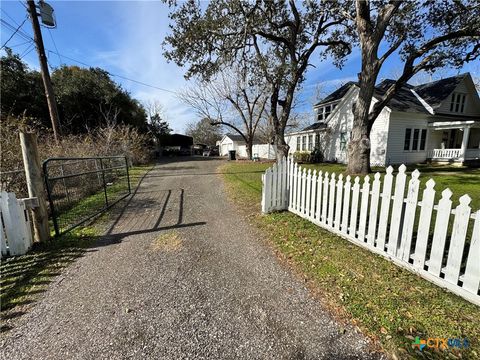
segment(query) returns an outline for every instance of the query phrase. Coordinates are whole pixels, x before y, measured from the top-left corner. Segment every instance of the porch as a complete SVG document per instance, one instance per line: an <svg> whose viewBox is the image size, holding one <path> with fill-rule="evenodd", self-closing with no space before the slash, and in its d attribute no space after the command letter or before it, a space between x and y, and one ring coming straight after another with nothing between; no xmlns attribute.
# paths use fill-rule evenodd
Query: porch
<svg viewBox="0 0 480 360"><path fill-rule="evenodd" d="M461 163L475 161L480 161L480 122L472 119L467 121L451 121L433 122L428 124L430 137L429 144L429 149L427 155L427 159L437 162Z"/></svg>

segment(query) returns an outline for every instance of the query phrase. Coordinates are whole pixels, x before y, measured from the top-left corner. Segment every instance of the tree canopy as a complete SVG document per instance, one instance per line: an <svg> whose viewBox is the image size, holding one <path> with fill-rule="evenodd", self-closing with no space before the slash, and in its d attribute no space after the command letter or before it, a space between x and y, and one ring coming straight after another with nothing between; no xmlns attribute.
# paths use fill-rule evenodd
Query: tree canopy
<svg viewBox="0 0 480 360"><path fill-rule="evenodd" d="M206 6L194 0L190 0L175 7L170 15L172 33L166 38L165 49L165 56L179 65L187 67L186 77L199 76L205 79L209 79L223 69L235 63L241 63L268 83L270 97L269 102L270 120L275 131L275 141L279 156L287 155L288 147L283 137L291 112L295 93L305 77L305 73L313 55L325 58L329 56L335 63L340 65L344 57L351 49L348 39L349 29L343 26L345 21L335 2L325 2L305 1L298 5L294 0L273 2L268 1L212 0Z"/></svg>
<svg viewBox="0 0 480 360"><path fill-rule="evenodd" d="M52 80L60 116L60 125L64 133L81 133L109 123L115 123L131 125L142 131L147 131L147 117L146 112L142 105L110 78L108 72L99 68L83 68L76 66L62 66L52 71ZM6 54L1 58L2 80L1 85L2 97L1 108L3 113L18 117L24 115L37 119L46 127L50 127L49 115L40 74L36 71L30 69L18 56L7 50Z"/></svg>
<svg viewBox="0 0 480 360"><path fill-rule="evenodd" d="M354 116L352 136L349 146L349 163L348 172L353 173L366 173L370 171L370 153L369 136L374 122L380 113L398 91L413 76L421 71L431 72L446 66L460 68L465 62L474 61L480 56L480 3L476 0L453 1L449 0L385 1L374 1L356 0L346 2L344 13L356 30L361 52L361 70L359 74L359 93L354 108ZM373 94L378 75L386 60L394 54L401 59L401 74L372 107Z"/></svg>

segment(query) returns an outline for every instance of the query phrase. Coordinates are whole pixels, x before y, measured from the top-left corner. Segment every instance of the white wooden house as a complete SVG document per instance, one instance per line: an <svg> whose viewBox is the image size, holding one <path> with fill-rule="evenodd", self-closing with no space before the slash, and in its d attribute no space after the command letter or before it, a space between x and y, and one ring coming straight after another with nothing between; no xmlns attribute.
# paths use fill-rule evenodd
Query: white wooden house
<svg viewBox="0 0 480 360"><path fill-rule="evenodd" d="M230 150L234 150L237 152L237 156L247 158L247 153L246 146L244 138L240 135L236 134L225 134L221 140L217 144L219 147L219 152L220 156L227 156ZM252 155L259 158L266 159L275 159L276 153L274 145L261 143L258 139L254 139L254 142L252 150Z"/></svg>
<svg viewBox="0 0 480 360"><path fill-rule="evenodd" d="M470 74L460 75L416 86L407 85L402 88L383 110L375 122L370 135L371 145L371 164L379 166L404 163L406 164L423 162L428 160L455 163L480 162L480 100ZM325 98L314 106L316 121L311 125L300 131L286 135L286 140L292 153L296 151L311 151L316 147L322 150L325 160L348 163L346 145L350 139L353 122L352 106L358 95L358 86L353 82L349 82ZM376 88L373 103L387 90L394 80L383 80Z"/></svg>

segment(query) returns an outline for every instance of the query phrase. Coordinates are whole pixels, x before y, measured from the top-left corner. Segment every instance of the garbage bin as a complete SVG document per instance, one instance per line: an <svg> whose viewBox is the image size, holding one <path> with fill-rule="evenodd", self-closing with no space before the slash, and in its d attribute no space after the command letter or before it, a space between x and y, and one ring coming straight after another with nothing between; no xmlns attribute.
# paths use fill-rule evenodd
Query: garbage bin
<svg viewBox="0 0 480 360"><path fill-rule="evenodd" d="M236 160L236 151L234 150L229 150L229 160Z"/></svg>

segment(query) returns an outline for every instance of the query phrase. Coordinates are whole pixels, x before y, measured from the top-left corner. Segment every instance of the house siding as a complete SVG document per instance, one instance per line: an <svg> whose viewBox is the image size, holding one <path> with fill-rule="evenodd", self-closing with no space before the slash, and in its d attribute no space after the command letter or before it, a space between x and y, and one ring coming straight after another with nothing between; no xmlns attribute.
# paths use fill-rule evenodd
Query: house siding
<svg viewBox="0 0 480 360"><path fill-rule="evenodd" d="M387 164L407 164L423 162L427 160L427 152L429 148L430 135L427 126L427 117L419 114L391 112L388 130L389 135L387 145ZM404 150L405 132L407 128L416 129L427 129L427 137L425 150L421 151Z"/></svg>
<svg viewBox="0 0 480 360"><path fill-rule="evenodd" d="M473 85L469 82L464 79L455 89L451 95L446 98L436 111L438 113L446 113L451 114L473 116L480 115L479 104L478 98L474 95L476 91ZM450 107L453 93L462 93L466 94L465 108L463 113L450 112Z"/></svg>

